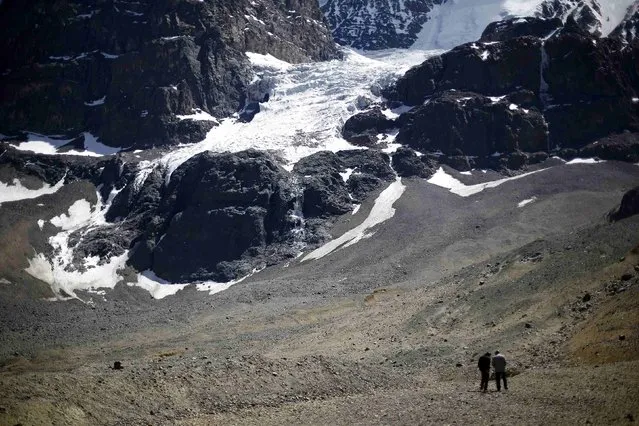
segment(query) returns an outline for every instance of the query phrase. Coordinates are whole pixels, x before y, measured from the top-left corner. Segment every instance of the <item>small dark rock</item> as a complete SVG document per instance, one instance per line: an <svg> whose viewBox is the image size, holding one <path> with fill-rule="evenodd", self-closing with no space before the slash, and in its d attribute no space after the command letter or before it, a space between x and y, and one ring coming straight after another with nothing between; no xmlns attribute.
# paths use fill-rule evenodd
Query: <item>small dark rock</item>
<svg viewBox="0 0 639 426"><path fill-rule="evenodd" d="M628 272L623 274L622 273L621 280L623 281L627 281L633 278L634 275L632 273Z"/></svg>
<svg viewBox="0 0 639 426"><path fill-rule="evenodd" d="M532 324L530 323L525 323L525 328L529 328L528 329L532 328Z"/></svg>
<svg viewBox="0 0 639 426"><path fill-rule="evenodd" d="M624 341L626 338L626 336L624 335L619 335L618 337L620 341Z"/></svg>
<svg viewBox="0 0 639 426"><path fill-rule="evenodd" d="M123 368L123 367L120 361L115 361L113 365L113 369L116 370L122 370Z"/></svg>
<svg viewBox="0 0 639 426"><path fill-rule="evenodd" d="M590 293L586 293L582 298L582 302L587 302L591 300L591 296Z"/></svg>

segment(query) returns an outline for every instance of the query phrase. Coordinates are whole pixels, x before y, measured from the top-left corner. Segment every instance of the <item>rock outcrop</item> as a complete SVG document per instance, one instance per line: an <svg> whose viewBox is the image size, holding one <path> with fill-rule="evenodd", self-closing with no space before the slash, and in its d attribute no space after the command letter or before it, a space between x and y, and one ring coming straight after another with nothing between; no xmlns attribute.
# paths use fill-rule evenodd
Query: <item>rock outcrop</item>
<svg viewBox="0 0 639 426"><path fill-rule="evenodd" d="M611 221L616 221L624 219L630 217L634 215L639 214L639 187L635 187L624 194L621 202L619 208L612 212L611 212L609 216Z"/></svg>
<svg viewBox="0 0 639 426"><path fill-rule="evenodd" d="M547 40L527 35L519 37L518 25L523 33L536 32L541 36L556 31L557 20L526 19L519 21L507 21L489 27L485 33L486 38L499 41L467 43L437 57L431 58L411 69L393 85L383 90L389 104L414 106L392 122L374 109L349 119L343 134L351 140L361 137L370 139L382 129L392 127L399 129L396 141L423 153L440 152L440 161L465 169L471 164L502 168L519 168L555 151L562 155L601 154L606 157L631 161L635 158L633 143L615 141L598 146L589 144L607 136L639 131L639 44L628 45L615 38L597 38L584 31L564 26ZM502 160L489 157L507 154Z"/></svg>
<svg viewBox="0 0 639 426"><path fill-rule="evenodd" d="M544 118L533 102L522 104L516 104L508 97L496 101L480 94L457 91L447 91L435 95L424 105L417 107L399 118L400 129L396 141L422 152L433 152L440 151L447 155L459 154L484 157L496 153L508 153L518 151L536 152L548 149L547 130ZM533 101L534 96L528 95Z"/></svg>

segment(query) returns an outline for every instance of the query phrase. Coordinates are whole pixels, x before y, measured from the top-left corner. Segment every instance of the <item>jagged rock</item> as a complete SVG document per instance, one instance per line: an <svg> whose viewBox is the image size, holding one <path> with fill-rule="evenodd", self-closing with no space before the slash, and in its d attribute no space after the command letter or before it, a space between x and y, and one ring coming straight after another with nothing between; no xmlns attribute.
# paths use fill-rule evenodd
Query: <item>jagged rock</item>
<svg viewBox="0 0 639 426"><path fill-rule="evenodd" d="M390 159L389 155L378 150L346 150L337 152L337 155L342 161L347 168L354 169L354 173L371 175L379 179L389 182L395 180L395 174L390 165Z"/></svg>
<svg viewBox="0 0 639 426"><path fill-rule="evenodd" d="M597 157L603 160L612 160L630 162L634 163L639 162L639 133L634 133L626 132L621 134L611 135L594 142L584 147L580 151L579 156L584 158Z"/></svg>
<svg viewBox="0 0 639 426"><path fill-rule="evenodd" d="M639 71L636 64L639 59L639 48L623 49L623 45L617 40L605 39L598 40L578 34L570 33L551 38L546 44L546 50L551 58L544 74L553 105L545 112L549 125L552 144L577 148L612 133L618 133L626 130L639 131L639 108L632 100L639 90Z"/></svg>
<svg viewBox="0 0 639 426"><path fill-rule="evenodd" d="M544 118L536 108L526 109L510 102L508 98L496 100L474 93L451 91L435 95L429 102L402 115L399 120L401 127L396 142L408 145L417 150L427 152L440 151L447 155L458 155L487 156L495 152L510 153L518 150L530 152L546 150L548 145Z"/></svg>
<svg viewBox="0 0 639 426"><path fill-rule="evenodd" d="M627 218L634 215L639 214L639 187L635 187L624 194L620 205L618 209L610 213L609 217L611 221L616 221Z"/></svg>
<svg viewBox="0 0 639 426"><path fill-rule="evenodd" d="M159 277L176 282L204 280L228 280L234 278L238 271L234 269L232 263L246 257L256 258L263 253L268 244L283 241L295 224L287 213L293 208L294 196L287 173L277 165L269 155L258 151L251 150L233 154L219 154L205 153L194 156L173 172L170 183L166 188L156 215L161 218L161 229L147 229L147 237L156 241L152 253L152 269Z"/></svg>
<svg viewBox="0 0 639 426"><path fill-rule="evenodd" d="M480 42L494 42L503 41L524 36L534 36L539 38L543 38L549 35L558 29L562 27L563 23L561 19L557 18L546 19L537 17L519 17L506 19L489 24L481 35Z"/></svg>
<svg viewBox="0 0 639 426"><path fill-rule="evenodd" d="M330 26L333 30L334 38L338 43L360 49L371 50L394 48L408 48L414 43L422 26L428 19L428 15L434 5L441 4L443 0L427 0L404 2L393 2L385 0L364 0L327 0L322 7Z"/></svg>
<svg viewBox="0 0 639 426"><path fill-rule="evenodd" d="M639 36L639 3L634 4L636 5L631 6L623 21L615 28L609 36L611 38L615 38L627 44L631 44L635 42Z"/></svg>
<svg viewBox="0 0 639 426"><path fill-rule="evenodd" d="M435 162L425 156L419 157L415 151L409 148L401 147L393 155L393 166L400 177L414 177L429 178L435 171Z"/></svg>
<svg viewBox="0 0 639 426"><path fill-rule="evenodd" d="M391 87L383 92L389 100L399 101L409 105L419 105L436 92L451 89L474 92L489 96L502 95L522 89L537 93L540 87L539 72L541 61L541 42L535 37L522 37L498 43L481 43L477 42L464 44L440 56L428 59L422 64L412 68Z"/></svg>
<svg viewBox="0 0 639 426"><path fill-rule="evenodd" d="M323 217L343 214L352 210L352 203L345 182L339 173L324 173L320 175L305 177L303 181L304 188L303 197L303 212L305 217Z"/></svg>
<svg viewBox="0 0 639 426"><path fill-rule="evenodd" d="M348 150L335 153L329 152L319 152L303 159L295 165L293 172L300 175L304 190L303 212L306 217L325 217L342 214L351 210L354 202L363 200L373 191L377 190L386 182L394 180L395 176L393 169L389 165L390 159L387 154L374 150ZM352 172L346 183L340 174L345 173L349 168Z"/></svg>
<svg viewBox="0 0 639 426"><path fill-rule="evenodd" d="M395 126L394 120L389 119L383 114L379 108L375 108L368 111L355 115L347 120L344 125L342 130L342 134L345 139L355 145L371 147L378 143L377 135Z"/></svg>

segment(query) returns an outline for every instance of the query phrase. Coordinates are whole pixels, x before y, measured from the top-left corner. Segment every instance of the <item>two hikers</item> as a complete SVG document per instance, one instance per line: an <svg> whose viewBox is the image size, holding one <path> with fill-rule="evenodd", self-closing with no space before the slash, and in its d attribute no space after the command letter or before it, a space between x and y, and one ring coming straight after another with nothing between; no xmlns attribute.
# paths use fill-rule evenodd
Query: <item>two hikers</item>
<svg viewBox="0 0 639 426"><path fill-rule="evenodd" d="M491 358L491 354L488 352L481 356L478 361L478 367L481 373L481 378L480 389L486 393L489 379L491 363L494 369L497 388L498 391L501 391L501 381L503 380L504 389L508 390L505 371L506 367L506 361L504 356L499 351L495 351L495 355Z"/></svg>

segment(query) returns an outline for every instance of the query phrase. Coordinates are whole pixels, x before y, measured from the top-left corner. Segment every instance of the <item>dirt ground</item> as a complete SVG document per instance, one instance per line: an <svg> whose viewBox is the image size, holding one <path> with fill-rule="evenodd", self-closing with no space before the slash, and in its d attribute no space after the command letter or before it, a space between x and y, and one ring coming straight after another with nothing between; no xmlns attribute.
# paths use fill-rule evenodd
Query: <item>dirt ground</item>
<svg viewBox="0 0 639 426"><path fill-rule="evenodd" d="M605 177L585 167L570 169L572 185L557 185L557 176L538 174L524 186L505 187L465 200L420 181L411 181L394 218L379 228L375 236L318 261L271 268L212 297L191 288L157 302L141 290L123 285L92 304L77 301L53 302L14 296L10 285L0 286L0 425L97 424L145 425L274 424L621 424L634 422L639 415L639 216L611 224L604 218L625 188L639 178L639 166L607 166ZM500 349L508 359L509 389L497 392L492 381L488 393L479 393L478 355ZM517 209L517 202L534 194L539 198L528 210ZM113 369L114 361L120 361L123 369Z"/></svg>

